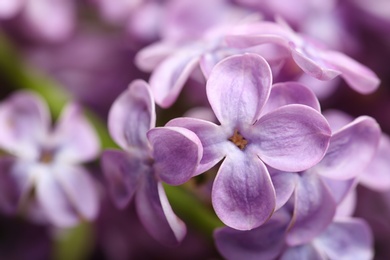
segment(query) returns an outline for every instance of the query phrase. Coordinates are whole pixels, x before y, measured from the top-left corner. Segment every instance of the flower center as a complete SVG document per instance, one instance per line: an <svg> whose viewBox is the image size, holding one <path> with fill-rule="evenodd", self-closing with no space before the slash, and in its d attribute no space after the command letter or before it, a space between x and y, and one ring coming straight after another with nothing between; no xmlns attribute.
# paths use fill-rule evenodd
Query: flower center
<svg viewBox="0 0 390 260"><path fill-rule="evenodd" d="M235 130L233 136L228 139L228 140L232 142L241 150L242 150L247 146L248 142L238 131L239 130Z"/></svg>
<svg viewBox="0 0 390 260"><path fill-rule="evenodd" d="M42 151L40 155L39 162L45 163L48 164L46 163L51 163L53 161L54 157L53 151L49 149L42 149Z"/></svg>

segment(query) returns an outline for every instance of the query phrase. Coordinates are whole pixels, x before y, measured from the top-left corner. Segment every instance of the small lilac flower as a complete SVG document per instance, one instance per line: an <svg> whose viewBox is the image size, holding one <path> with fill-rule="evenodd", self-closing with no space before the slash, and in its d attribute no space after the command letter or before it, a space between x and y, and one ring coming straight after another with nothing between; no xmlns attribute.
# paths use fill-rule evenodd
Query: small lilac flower
<svg viewBox="0 0 390 260"><path fill-rule="evenodd" d="M99 151L99 142L94 130L82 114L81 109L75 104L68 105L64 110L55 128L51 130L49 111L42 99L31 92L18 92L2 103L0 109L0 147L13 157L2 157L1 162L2 171L1 186L7 188L1 190L1 197L6 200L2 207L12 213L23 209L34 195L46 219L53 224L60 227L66 227L75 225L82 219L93 220L98 212L99 200L94 182L84 167L78 164L95 159Z"/></svg>
<svg viewBox="0 0 390 260"><path fill-rule="evenodd" d="M321 160L328 146L330 135L330 129L327 123L320 113L309 106L296 104L283 106L270 112L273 103L276 107L278 94L270 96L272 79L270 67L262 57L256 54L245 54L232 56L223 60L215 66L209 78L206 86L208 99L213 110L221 125L193 118L182 118L174 119L166 125L186 127L196 133L200 139L204 148L204 153L198 170L199 174L209 169L225 157L213 184L212 195L212 203L217 214L226 225L239 230L247 230L260 226L270 217L275 208L275 191L265 164L281 170L290 171L300 171L311 167ZM305 99L307 94L302 94L301 98ZM265 106L269 101L270 107Z"/></svg>
<svg viewBox="0 0 390 260"><path fill-rule="evenodd" d="M160 242L167 245L175 245L183 239L186 232L185 225L173 212L167 199L162 183L163 181L171 185L178 185L183 183L193 176L198 165L203 151L200 141L194 133L186 129L178 127L155 127L155 106L147 83L141 80L135 80L129 87L114 103L110 111L108 124L111 135L115 142L125 151L115 150L106 150L102 156L102 167L112 197L117 207L122 208L128 205L131 199L135 197L136 209L140 220L151 235Z"/></svg>
<svg viewBox="0 0 390 260"><path fill-rule="evenodd" d="M368 68L342 53L329 50L322 46L318 43L296 33L286 25L281 25L271 22L259 22L257 23L251 23L240 25L231 30L230 35L225 36L228 46L239 48L246 48L268 43L273 43L281 46L290 51L292 57L298 66L306 73L320 80L330 80L339 75L355 90L361 93L365 94L373 92L378 88L380 81L378 77Z"/></svg>

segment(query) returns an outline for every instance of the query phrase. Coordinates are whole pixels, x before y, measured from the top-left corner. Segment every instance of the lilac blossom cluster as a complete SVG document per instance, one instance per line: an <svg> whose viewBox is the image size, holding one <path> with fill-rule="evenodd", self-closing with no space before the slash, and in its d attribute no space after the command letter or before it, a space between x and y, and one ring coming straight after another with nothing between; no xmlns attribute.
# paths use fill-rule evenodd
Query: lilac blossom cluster
<svg viewBox="0 0 390 260"><path fill-rule="evenodd" d="M73 240L65 237L78 227L84 227L82 234L75 234L85 242L80 259L201 259L207 258L242 259L377 259L390 257L385 241L390 238L390 227L386 218L390 216L390 126L384 114L390 105L389 82L382 53L378 53L372 41L365 41L366 34L385 46L390 41L385 35L390 27L390 7L385 0L373 0L370 5L361 0L301 1L243 0L84 0L8 0L0 2L0 84L4 86L0 108L0 212L7 220L21 219L29 225L38 226L44 246L28 247L25 254L5 250L0 235L0 258L19 259L44 259L53 257L53 249ZM41 74L46 74L55 83L43 88L35 87ZM374 99L376 112L372 109L365 99ZM20 239L15 245L22 247L31 242ZM37 230L24 228L21 237ZM19 55L7 56L12 51Z"/></svg>

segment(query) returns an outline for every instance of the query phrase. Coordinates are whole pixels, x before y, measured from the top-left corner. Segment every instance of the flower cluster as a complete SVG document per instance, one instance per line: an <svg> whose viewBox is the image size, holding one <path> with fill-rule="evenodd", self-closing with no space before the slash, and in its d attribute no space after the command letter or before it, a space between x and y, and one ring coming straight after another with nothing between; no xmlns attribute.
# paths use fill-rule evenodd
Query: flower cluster
<svg viewBox="0 0 390 260"><path fill-rule="evenodd" d="M386 39L383 34L390 26L390 7L384 16L376 10L384 3L375 0L371 9L359 0L314 1L302 0L292 5L286 1L216 0L121 0L115 1L101 0L79 1L17 0L0 2L0 84L5 86L0 106L0 212L8 219L18 218L45 228L45 244L33 258L48 258L52 248L59 248L72 239L72 229L85 242L80 258L119 259L174 259L222 257L226 259L368 259L390 256L387 248L380 243L390 238L390 227L384 219L390 215L390 143L388 135L390 128L384 116L389 105L384 57L371 42L363 41L367 33L381 45ZM0 239L0 257L15 258L14 253L4 252ZM384 206L370 201L371 196L380 196ZM364 24L367 17L376 18L378 23ZM50 121L58 115L57 123L54 127ZM12 87L24 88L10 94ZM359 12L363 18L352 16L353 12Z"/></svg>

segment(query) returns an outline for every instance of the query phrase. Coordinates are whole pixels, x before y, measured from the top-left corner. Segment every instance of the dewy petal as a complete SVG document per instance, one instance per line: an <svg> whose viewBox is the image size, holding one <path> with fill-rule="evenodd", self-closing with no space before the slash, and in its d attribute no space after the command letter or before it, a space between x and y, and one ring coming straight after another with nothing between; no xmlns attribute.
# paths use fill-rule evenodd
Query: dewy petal
<svg viewBox="0 0 390 260"><path fill-rule="evenodd" d="M298 176L296 173L284 172L273 169L269 167L268 168L272 182L275 189L276 195L276 210L280 209L290 198L295 190L296 184L298 180Z"/></svg>
<svg viewBox="0 0 390 260"><path fill-rule="evenodd" d="M272 76L270 68L267 62L260 56L256 54L244 54L232 56L223 60L215 66L211 73L206 85L207 95L212 108L218 119L222 125L231 125L236 126L252 124L258 119L259 115L269 96L272 82Z"/></svg>
<svg viewBox="0 0 390 260"><path fill-rule="evenodd" d="M80 106L72 103L65 108L54 132L54 140L57 144L58 150L55 151L55 160L65 163L79 163L92 160L96 158L100 150L100 146L99 139L93 127L84 115Z"/></svg>
<svg viewBox="0 0 390 260"><path fill-rule="evenodd" d="M212 192L212 203L216 213L221 220L229 227L239 230L249 230L258 227L268 220L274 211L276 202L275 193L269 174L265 166L256 155L247 154L237 149L237 151L228 155L223 162L214 181Z"/></svg>
<svg viewBox="0 0 390 260"><path fill-rule="evenodd" d="M53 169L53 173L61 186L72 206L82 218L90 221L95 219L97 215L99 207L99 199L96 184L95 182L86 170L80 166L70 166L65 164L63 165L56 165Z"/></svg>
<svg viewBox="0 0 390 260"><path fill-rule="evenodd" d="M337 70L341 72L341 76L352 88L360 93L364 94L368 94L373 92L379 87L380 81L376 74L368 68L342 53L330 51L327 51L322 58Z"/></svg>
<svg viewBox="0 0 390 260"><path fill-rule="evenodd" d="M136 80L131 83L126 91L119 96L113 104L110 110L108 120L108 125L110 133L115 142L125 150L134 146L140 149L144 149L148 144L146 136L147 131L155 126L156 115L155 114L155 106L148 84L142 80Z"/></svg>
<svg viewBox="0 0 390 260"><path fill-rule="evenodd" d="M361 184L374 190L381 191L388 191L390 188L390 171L389 173L390 165L389 155L390 153L390 139L388 135L382 133L379 143L378 150L373 159L363 174L361 174L359 179Z"/></svg>
<svg viewBox="0 0 390 260"><path fill-rule="evenodd" d="M318 100L313 91L305 86L298 82L284 82L282 83L277 83L273 85L271 91L270 96L265 106L262 111L262 114L265 114L285 105L294 104L300 104L309 106L320 112L320 105Z"/></svg>
<svg viewBox="0 0 390 260"><path fill-rule="evenodd" d="M192 118L177 118L168 122L166 126L174 126L187 128L196 134L200 140L203 147L203 154L197 173L198 174L202 173L208 170L220 161L226 154L225 146L229 137L229 133L224 133L223 128L213 123L203 120Z"/></svg>
<svg viewBox="0 0 390 260"><path fill-rule="evenodd" d="M139 218L148 232L157 240L161 243L168 246L174 246L181 242L186 233L186 228L184 223L174 214L167 198L161 182L157 182L152 174L147 174L143 180L142 186L136 194L136 207Z"/></svg>
<svg viewBox="0 0 390 260"><path fill-rule="evenodd" d="M103 152L101 159L101 164L104 176L107 183L110 194L115 204L119 208L124 208L130 201L138 188L140 179L142 175L147 174L150 170L136 154L130 154L117 150L107 150Z"/></svg>
<svg viewBox="0 0 390 260"><path fill-rule="evenodd" d="M313 172L303 172L298 179L297 185L295 191L295 198L293 218L291 222L289 230L287 234L286 241L291 246L301 245L309 242L321 233L332 221L336 211L336 204L331 194L318 175Z"/></svg>
<svg viewBox="0 0 390 260"><path fill-rule="evenodd" d="M195 68L199 63L200 56L202 51L199 47L194 45L183 48L166 59L155 68L149 80L155 101L158 105L164 108L170 107L175 102L181 91L184 85Z"/></svg>
<svg viewBox="0 0 390 260"><path fill-rule="evenodd" d="M248 149L250 145L265 163L278 170L296 172L308 169L320 161L323 157L328 147L331 133L329 126L324 117L317 111L307 106L306 105L287 105L273 111L261 117L257 123L250 129L248 133L242 133L248 140Z"/></svg>
<svg viewBox="0 0 390 260"><path fill-rule="evenodd" d="M56 177L49 169L51 168L45 167L39 176L36 186L36 191L37 199L43 210L45 215L51 223L59 227L70 227L76 225L80 221L78 213L69 198L66 192L59 181Z"/></svg>
<svg viewBox="0 0 390 260"><path fill-rule="evenodd" d="M315 240L315 245L323 250L330 260L347 260L351 259L358 260L366 260L373 259L374 254L373 245L373 237L372 232L368 224L363 220L355 218L348 218L344 219L338 219L327 228L324 233L322 233L320 237Z"/></svg>
<svg viewBox="0 0 390 260"><path fill-rule="evenodd" d="M348 125L341 129L332 136L328 150L322 161L315 166L316 172L328 178L345 179L349 179L357 176L362 173L371 161L376 152L381 134L380 128L377 122L372 118L365 116L361 116Z"/></svg>
<svg viewBox="0 0 390 260"><path fill-rule="evenodd" d="M302 246L289 247L283 254L280 258L280 260L327 260L327 259L326 255L315 247L313 244L309 243L310 244L300 245Z"/></svg>
<svg viewBox="0 0 390 260"><path fill-rule="evenodd" d="M39 155L39 145L46 136L51 122L48 108L43 100L37 95L31 92L24 91L14 94L1 104L0 109L0 147L5 150L17 156L35 160Z"/></svg>
<svg viewBox="0 0 390 260"><path fill-rule="evenodd" d="M227 227L221 228L215 231L214 234L216 245L223 257L229 260L259 260L257 259L266 260L275 259L282 251L284 244L284 237L290 216L287 212L282 210L275 213L270 220L263 225L255 229L248 231L240 231Z"/></svg>
<svg viewBox="0 0 390 260"><path fill-rule="evenodd" d="M195 173L203 154L203 148L199 139L194 132L187 129L179 127L161 127L152 129L147 134L148 138L153 148L154 170L158 177L163 181L171 185L179 185L188 181Z"/></svg>

